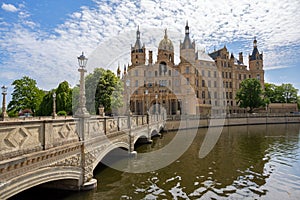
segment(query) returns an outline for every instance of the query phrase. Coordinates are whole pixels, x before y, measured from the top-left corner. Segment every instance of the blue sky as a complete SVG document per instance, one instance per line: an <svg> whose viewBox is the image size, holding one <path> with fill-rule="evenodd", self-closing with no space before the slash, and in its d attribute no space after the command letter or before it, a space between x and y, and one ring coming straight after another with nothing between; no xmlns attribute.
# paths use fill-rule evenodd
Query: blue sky
<svg viewBox="0 0 300 200"><path fill-rule="evenodd" d="M300 88L299 74L300 70L300 19L300 1L296 0L217 0L176 0L172 1L166 0L147 0L133 1L125 0L121 1L77 0L0 0L0 84L8 85L11 93L13 80L18 79L26 75L36 80L40 88L47 90L57 87L60 82L67 80L72 86L78 82L77 61L76 57L84 51L89 58L88 65L88 72L92 71L94 67L103 67L115 70L118 64L124 65L130 61L130 45L135 43L135 31L139 24L141 32L141 39L147 48L155 52L159 42L163 37L164 28L167 28L171 39L178 54L179 41L184 39L184 28L186 20L189 21L191 36L196 42L197 48L211 52L214 48L218 49L226 45L229 51L237 57L241 50L244 54L244 60L248 60L247 56L252 50L253 36L257 37L259 50L264 53L265 81L277 84L286 83L292 83L296 88Z"/></svg>

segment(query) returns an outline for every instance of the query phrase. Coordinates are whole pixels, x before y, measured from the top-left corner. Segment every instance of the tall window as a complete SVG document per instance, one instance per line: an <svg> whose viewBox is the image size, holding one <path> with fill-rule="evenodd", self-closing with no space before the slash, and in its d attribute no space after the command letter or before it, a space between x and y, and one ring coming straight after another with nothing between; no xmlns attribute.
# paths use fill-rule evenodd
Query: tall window
<svg viewBox="0 0 300 200"><path fill-rule="evenodd" d="M165 62L161 62L159 65L159 75L166 75L167 71L167 66Z"/></svg>
<svg viewBox="0 0 300 200"><path fill-rule="evenodd" d="M190 73L190 69L188 65L186 68L186 74L189 74Z"/></svg>
<svg viewBox="0 0 300 200"><path fill-rule="evenodd" d="M202 87L205 87L205 80L202 80Z"/></svg>

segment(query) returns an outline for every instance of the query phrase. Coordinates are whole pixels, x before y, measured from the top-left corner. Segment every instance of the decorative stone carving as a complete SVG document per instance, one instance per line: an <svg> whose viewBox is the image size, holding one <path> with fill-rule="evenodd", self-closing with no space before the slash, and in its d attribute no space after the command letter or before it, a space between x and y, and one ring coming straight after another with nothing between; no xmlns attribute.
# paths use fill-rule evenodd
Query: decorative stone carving
<svg viewBox="0 0 300 200"><path fill-rule="evenodd" d="M10 132L8 134L4 140L4 142L8 147L12 147L17 148L15 147L21 148L30 135L31 135L26 128L22 127L18 128L16 128Z"/></svg>
<svg viewBox="0 0 300 200"><path fill-rule="evenodd" d="M87 152L86 154L85 152L85 160L84 164L85 162L84 171L84 182L86 182L93 178L93 164L96 159L92 153L91 152Z"/></svg>
<svg viewBox="0 0 300 200"><path fill-rule="evenodd" d="M79 154L71 157L69 157L64 160L62 160L52 165L59 166L77 166L77 167L81 165L80 162L80 156Z"/></svg>

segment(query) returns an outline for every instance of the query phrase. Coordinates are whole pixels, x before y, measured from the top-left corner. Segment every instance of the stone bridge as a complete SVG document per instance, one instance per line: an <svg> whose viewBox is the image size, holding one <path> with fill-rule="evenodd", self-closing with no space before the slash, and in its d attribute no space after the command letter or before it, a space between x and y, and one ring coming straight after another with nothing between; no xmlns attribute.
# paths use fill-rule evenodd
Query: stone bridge
<svg viewBox="0 0 300 200"><path fill-rule="evenodd" d="M76 118L64 119L30 120L0 122L0 199L6 199L22 191L41 184L50 182L51 186L58 187L65 189L78 190L93 188L97 185L97 181L93 177L93 170L109 152L117 148L127 148L129 153L134 153L134 145L139 138L143 138L150 141L152 136L159 133L165 124L165 117L162 115L153 115L149 116L140 116L105 118Z"/></svg>

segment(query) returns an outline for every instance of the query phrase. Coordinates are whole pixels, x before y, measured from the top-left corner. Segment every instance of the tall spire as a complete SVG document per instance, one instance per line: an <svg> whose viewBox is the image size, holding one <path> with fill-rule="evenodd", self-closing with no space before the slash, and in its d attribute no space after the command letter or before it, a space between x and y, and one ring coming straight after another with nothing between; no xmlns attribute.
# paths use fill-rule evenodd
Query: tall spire
<svg viewBox="0 0 300 200"><path fill-rule="evenodd" d="M189 30L188 21L186 21L185 32L185 37L183 43L181 44L181 48L184 49L192 49L194 48L190 39L189 34Z"/></svg>
<svg viewBox="0 0 300 200"><path fill-rule="evenodd" d="M252 60L262 60L262 54L259 53L257 46L257 42L256 37L254 37L253 44L253 48L252 55L249 56L249 60L251 61Z"/></svg>
<svg viewBox="0 0 300 200"><path fill-rule="evenodd" d="M257 43L256 36L254 37L253 46L254 48L257 47Z"/></svg>
<svg viewBox="0 0 300 200"><path fill-rule="evenodd" d="M167 33L167 29L165 29L165 33L164 38L167 39L168 39Z"/></svg>
<svg viewBox="0 0 300 200"><path fill-rule="evenodd" d="M137 35L137 40L140 40L140 35L139 26L138 24L138 28L136 33Z"/></svg>
<svg viewBox="0 0 300 200"><path fill-rule="evenodd" d="M124 71L123 72L125 76L127 71L126 69L126 65L124 63Z"/></svg>
<svg viewBox="0 0 300 200"><path fill-rule="evenodd" d="M185 29L185 34L189 34L189 30L188 21L187 19Z"/></svg>
<svg viewBox="0 0 300 200"><path fill-rule="evenodd" d="M118 61L117 75L117 77L121 78L120 77L121 71L120 69L120 65Z"/></svg>
<svg viewBox="0 0 300 200"><path fill-rule="evenodd" d="M138 51L138 50L142 49L142 45L140 39L140 34L139 25L136 32L136 41L134 47L132 47L132 50Z"/></svg>

